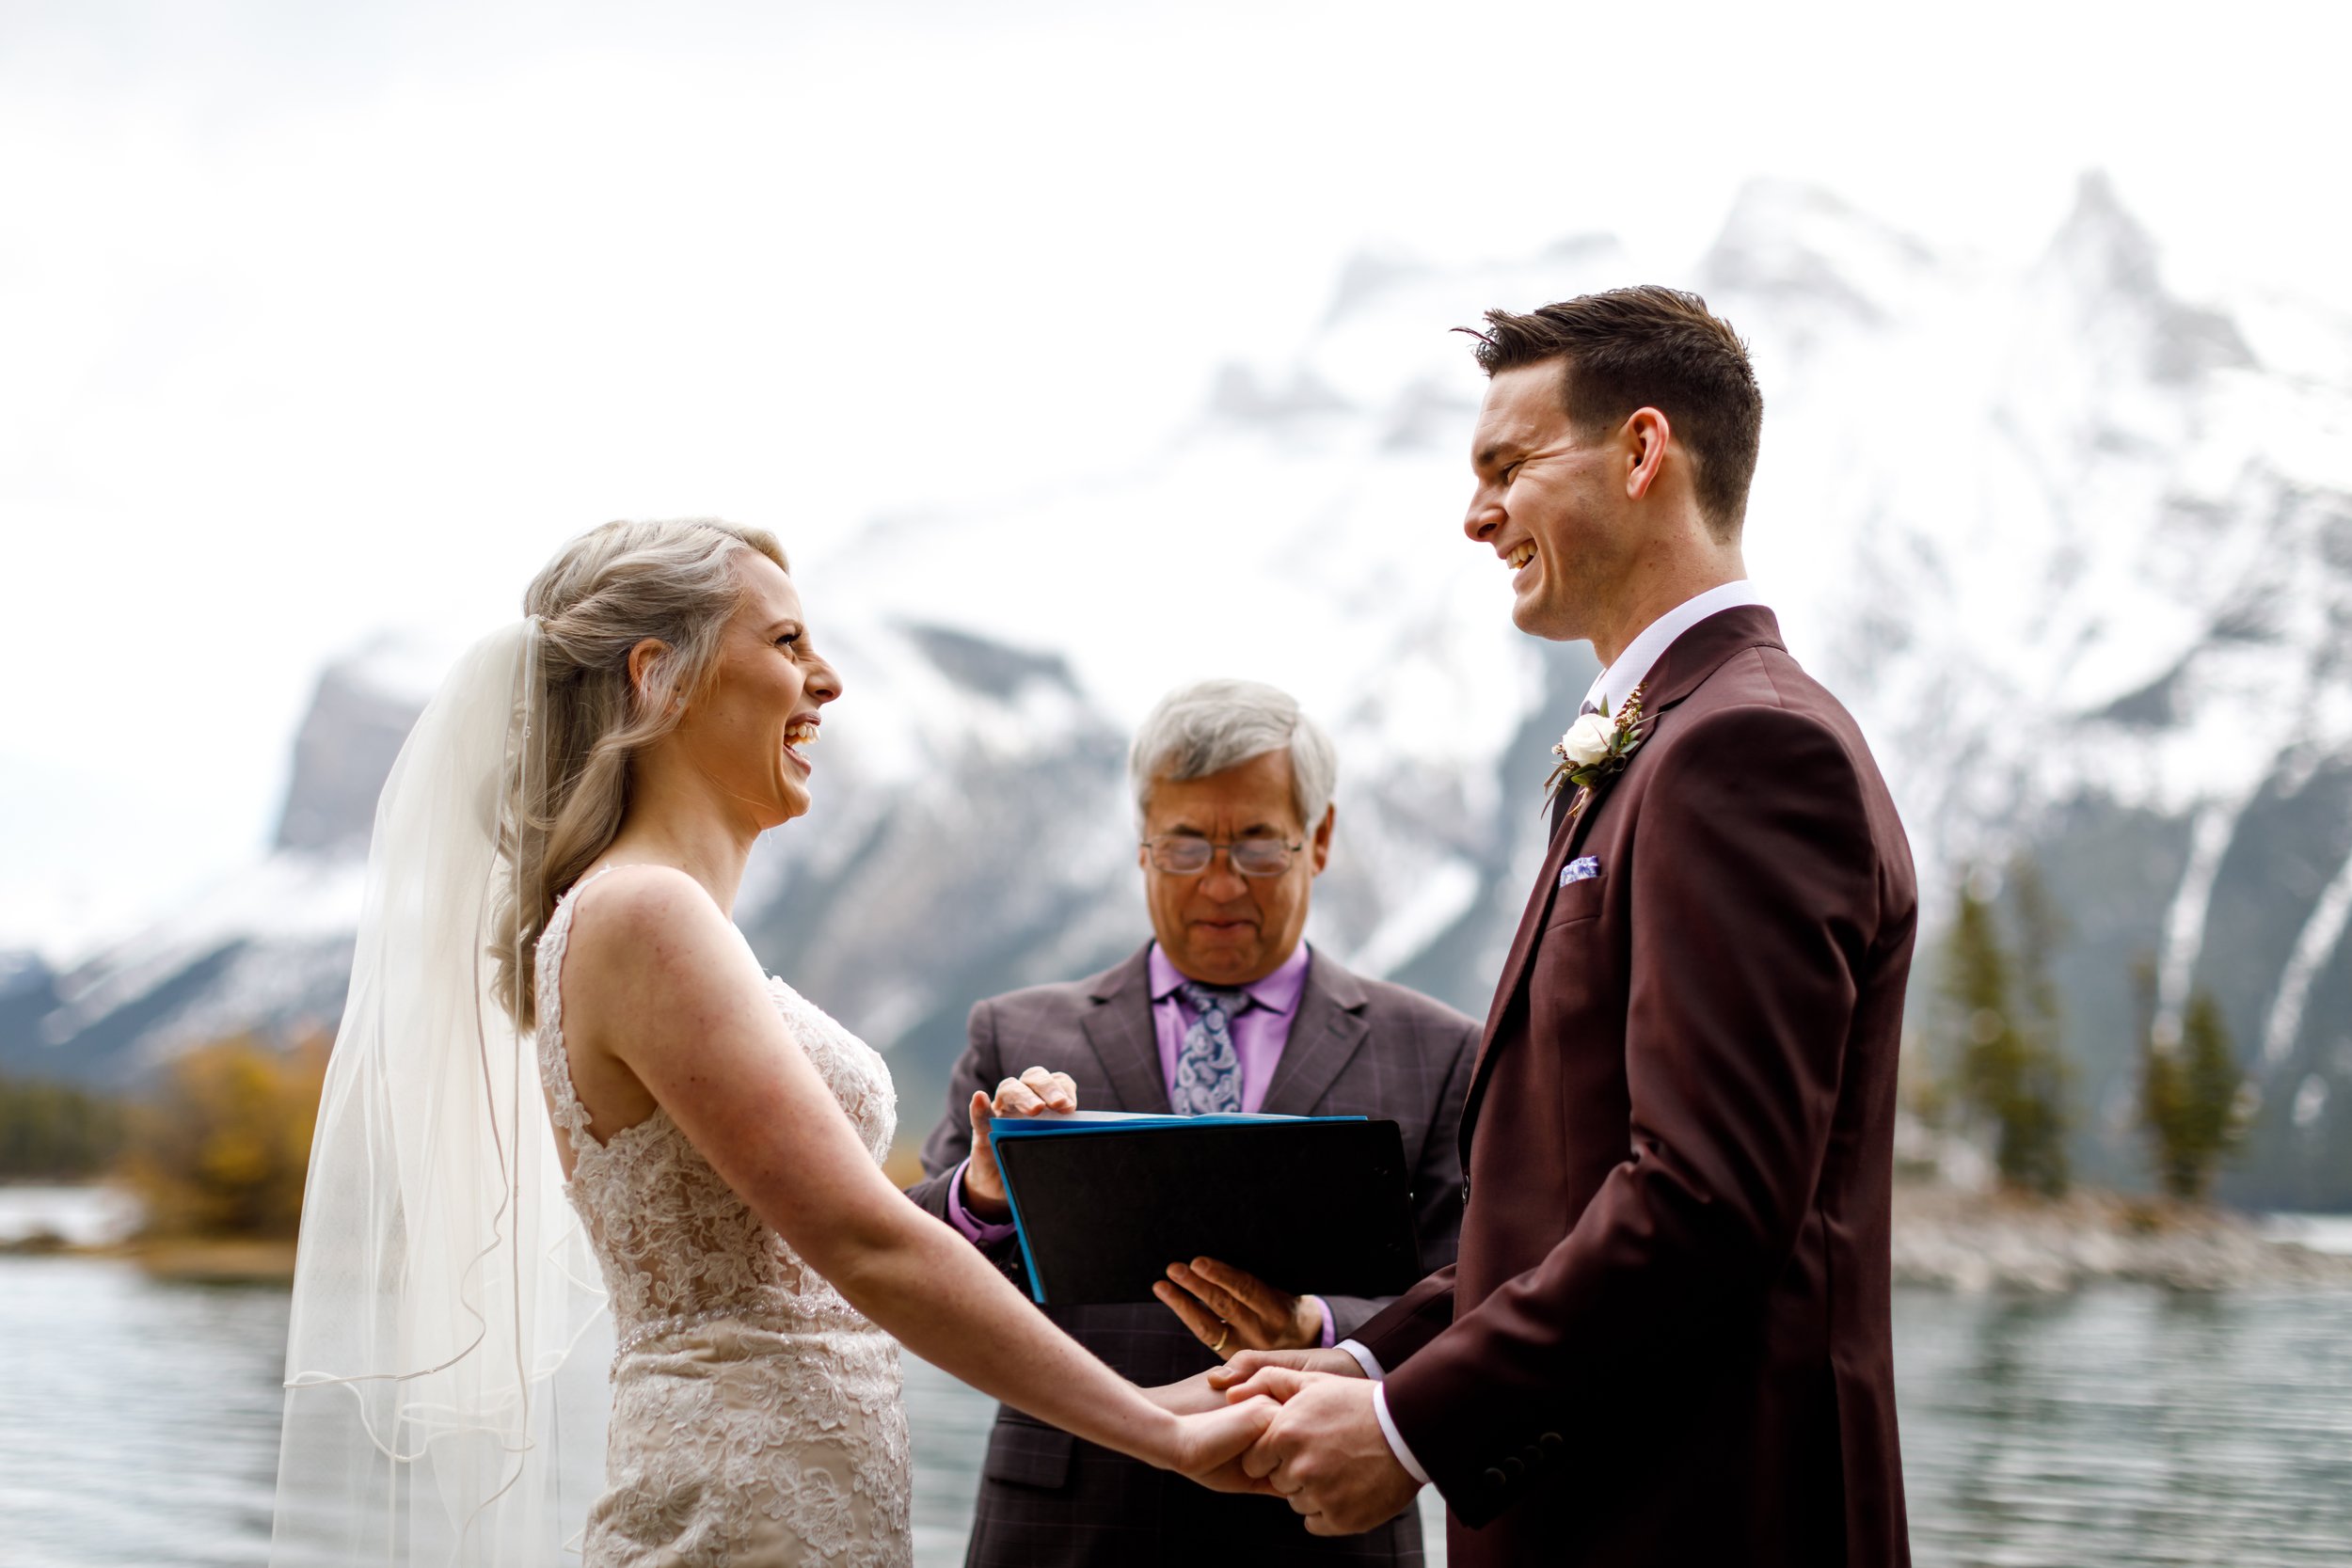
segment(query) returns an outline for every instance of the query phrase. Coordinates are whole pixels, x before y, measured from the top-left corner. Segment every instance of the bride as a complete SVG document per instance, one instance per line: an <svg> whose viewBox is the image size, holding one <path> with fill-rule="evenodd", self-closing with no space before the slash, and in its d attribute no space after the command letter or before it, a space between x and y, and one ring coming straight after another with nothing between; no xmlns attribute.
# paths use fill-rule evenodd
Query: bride
<svg viewBox="0 0 2352 1568"><path fill-rule="evenodd" d="M1227 1408L1200 1388L1140 1392L1057 1330L971 1247L899 1194L879 1169L895 1132L895 1095L883 1058L758 964L729 915L754 840L809 809L812 741L843 684L815 645L782 548L759 530L698 521L607 524L566 546L528 589L525 621L472 648L411 732L379 804L352 984L323 1100L297 1262L272 1562L552 1564L568 1543L592 1564L908 1564L910 1460L898 1344L997 1398L1091 1441L1224 1485L1272 1412L1263 1399ZM606 1298L613 1338L609 1395L593 1377Z"/></svg>

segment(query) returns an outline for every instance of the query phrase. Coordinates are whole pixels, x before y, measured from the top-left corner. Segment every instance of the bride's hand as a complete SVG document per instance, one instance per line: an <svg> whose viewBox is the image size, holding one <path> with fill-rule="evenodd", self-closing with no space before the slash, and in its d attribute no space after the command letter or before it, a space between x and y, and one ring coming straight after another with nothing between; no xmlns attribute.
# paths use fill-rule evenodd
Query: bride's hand
<svg viewBox="0 0 2352 1568"><path fill-rule="evenodd" d="M1243 1468L1243 1459L1272 1422L1280 1406L1269 1397L1258 1396L1218 1409L1179 1416L1171 1467L1211 1490L1271 1495L1270 1482L1250 1477Z"/></svg>
<svg viewBox="0 0 2352 1568"><path fill-rule="evenodd" d="M1172 1384L1141 1389L1144 1395L1168 1412L1182 1417L1223 1409L1228 1402L1228 1397L1222 1390L1210 1386L1208 1372L1202 1372Z"/></svg>

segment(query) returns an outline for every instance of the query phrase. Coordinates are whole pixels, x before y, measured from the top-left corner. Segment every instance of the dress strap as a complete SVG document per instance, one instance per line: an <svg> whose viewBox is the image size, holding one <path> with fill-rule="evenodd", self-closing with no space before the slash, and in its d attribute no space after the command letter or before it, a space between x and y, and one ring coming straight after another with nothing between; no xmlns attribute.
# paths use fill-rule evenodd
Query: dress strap
<svg viewBox="0 0 2352 1568"><path fill-rule="evenodd" d="M577 1096L569 1070L568 1054L562 1037L562 975L573 910L580 893L605 874L624 867L618 864L600 867L575 882L558 900L540 937L534 958L538 1021L537 1039L540 1072L549 1097L553 1118L569 1141L575 1159L599 1147L590 1131L591 1117Z"/></svg>

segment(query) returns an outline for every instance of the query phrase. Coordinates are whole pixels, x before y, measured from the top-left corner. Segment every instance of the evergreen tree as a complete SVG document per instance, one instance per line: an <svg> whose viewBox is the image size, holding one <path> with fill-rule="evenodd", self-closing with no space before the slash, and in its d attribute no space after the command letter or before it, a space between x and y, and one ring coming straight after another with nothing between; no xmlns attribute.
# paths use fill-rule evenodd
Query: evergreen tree
<svg viewBox="0 0 2352 1568"><path fill-rule="evenodd" d="M2220 1164L2241 1148L2250 1122L2245 1079L2218 1006L2208 990L2194 990L2178 1027L2155 1014L2152 966L2143 962L2140 971L2145 1025L2142 1030L2142 1115L2159 1180L2169 1195L2183 1201L2201 1202L2208 1196Z"/></svg>
<svg viewBox="0 0 2352 1568"><path fill-rule="evenodd" d="M2021 857L2010 863L2009 882L2017 917L2020 990L2024 1006L2024 1028L2035 1052L2054 1062L2062 1061L2062 1006L2049 960L2066 938L2066 926L2062 915L2051 899L2037 866Z"/></svg>
<svg viewBox="0 0 2352 1568"><path fill-rule="evenodd" d="M2034 863L2020 857L2011 863L2009 879L2017 917L2023 1051L2020 1062L2020 1092L2013 1114L2019 1118L2021 1183L2051 1196L2062 1196L2072 1181L2065 1138L2070 1125L2065 1111L2073 1074L2063 1050L2064 1016L2050 960L2066 940L2066 926Z"/></svg>
<svg viewBox="0 0 2352 1568"><path fill-rule="evenodd" d="M2015 966L2001 938L1991 896L1973 877L1963 883L1945 954L1944 994L1958 1035L1956 1090L1962 1104L1995 1130L1995 1163L2005 1184L2054 1197L2069 1187L2064 1104L2067 1075L2058 1043L2058 1022L2055 990L2047 981L2046 944L2055 940L2056 921L2036 881L2028 878L2024 912L2028 949L2022 1007Z"/></svg>

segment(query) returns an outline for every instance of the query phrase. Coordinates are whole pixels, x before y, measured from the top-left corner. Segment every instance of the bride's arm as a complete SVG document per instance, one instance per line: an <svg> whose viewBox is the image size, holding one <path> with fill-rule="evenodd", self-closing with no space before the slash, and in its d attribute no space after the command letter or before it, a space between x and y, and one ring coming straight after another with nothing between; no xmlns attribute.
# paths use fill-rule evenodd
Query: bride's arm
<svg viewBox="0 0 2352 1568"><path fill-rule="evenodd" d="M910 1202L882 1175L823 1080L785 1030L756 965L709 897L684 874L646 868L611 877L576 916L564 977L567 1046L608 1053L628 1068L736 1192L856 1308L930 1363L1043 1421L1164 1467L1198 1473L1215 1468L1248 1446L1271 1416L1271 1404L1182 1417L1155 1402L1053 1325L961 1236Z"/></svg>

